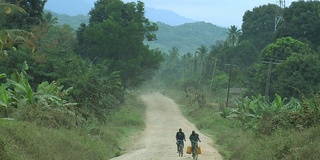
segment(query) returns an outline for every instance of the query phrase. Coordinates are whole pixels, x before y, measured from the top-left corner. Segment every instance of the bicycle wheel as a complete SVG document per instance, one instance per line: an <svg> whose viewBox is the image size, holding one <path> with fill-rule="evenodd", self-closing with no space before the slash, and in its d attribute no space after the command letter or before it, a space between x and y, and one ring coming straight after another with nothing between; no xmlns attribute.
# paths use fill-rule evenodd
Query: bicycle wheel
<svg viewBox="0 0 320 160"><path fill-rule="evenodd" d="M183 145L181 143L179 146L179 156L181 156L182 158L183 154Z"/></svg>
<svg viewBox="0 0 320 160"><path fill-rule="evenodd" d="M195 146L193 150L193 159L196 160L198 159L198 146Z"/></svg>

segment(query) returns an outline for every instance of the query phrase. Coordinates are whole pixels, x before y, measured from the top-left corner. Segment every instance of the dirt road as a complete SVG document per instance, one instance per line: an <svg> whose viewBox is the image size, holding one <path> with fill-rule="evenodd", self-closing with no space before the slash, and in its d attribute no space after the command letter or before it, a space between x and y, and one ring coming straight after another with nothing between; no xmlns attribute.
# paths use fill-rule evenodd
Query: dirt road
<svg viewBox="0 0 320 160"><path fill-rule="evenodd" d="M147 105L146 116L146 128L141 134L134 138L134 144L130 145L127 149L128 151L124 154L111 160L115 160L177 160L175 159L184 160L191 160L192 158L190 154L186 154L185 151L187 146L191 144L188 138L193 129L198 133L200 138L202 142L198 144L202 147L202 154L199 155L199 160L222 160L221 156L216 149L212 147L212 142L211 138L206 136L198 131L196 127L185 118L182 114L177 104L173 100L158 93L149 93L141 96L141 100ZM175 135L179 128L182 128L186 136L187 141L185 142L184 153L184 157L178 157L178 154L176 152Z"/></svg>

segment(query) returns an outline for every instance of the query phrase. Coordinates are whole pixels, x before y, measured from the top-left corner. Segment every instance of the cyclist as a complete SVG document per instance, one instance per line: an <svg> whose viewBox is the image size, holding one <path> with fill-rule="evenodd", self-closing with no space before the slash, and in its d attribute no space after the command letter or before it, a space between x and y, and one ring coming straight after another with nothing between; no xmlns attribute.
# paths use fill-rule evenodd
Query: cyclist
<svg viewBox="0 0 320 160"><path fill-rule="evenodd" d="M189 138L191 142L192 152L194 149L194 147L197 147L196 143L201 142L201 141L198 134L194 131L192 131L191 136L190 134Z"/></svg>
<svg viewBox="0 0 320 160"><path fill-rule="evenodd" d="M179 145L181 142L183 147L184 146L184 142L182 141L186 141L184 131L183 133L181 128L179 128L179 130L176 134L176 139L177 143L176 141L177 147L177 154L179 151Z"/></svg>

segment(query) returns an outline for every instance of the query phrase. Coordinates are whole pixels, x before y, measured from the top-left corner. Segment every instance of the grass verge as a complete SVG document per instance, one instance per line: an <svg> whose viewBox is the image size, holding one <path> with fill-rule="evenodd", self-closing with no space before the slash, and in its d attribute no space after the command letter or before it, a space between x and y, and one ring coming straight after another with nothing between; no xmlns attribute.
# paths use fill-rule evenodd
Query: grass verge
<svg viewBox="0 0 320 160"><path fill-rule="evenodd" d="M109 116L109 122L106 124L100 124L92 123L88 125L69 129L61 128L59 129L47 127L42 127L35 124L21 121L0 119L0 160L32 160L36 159L57 160L84 160L93 159L106 160L121 154L123 142L128 142L131 135L138 131L140 131L145 127L143 115L145 108L140 102L135 94L128 94L126 97L126 103L119 107L121 108Z"/></svg>

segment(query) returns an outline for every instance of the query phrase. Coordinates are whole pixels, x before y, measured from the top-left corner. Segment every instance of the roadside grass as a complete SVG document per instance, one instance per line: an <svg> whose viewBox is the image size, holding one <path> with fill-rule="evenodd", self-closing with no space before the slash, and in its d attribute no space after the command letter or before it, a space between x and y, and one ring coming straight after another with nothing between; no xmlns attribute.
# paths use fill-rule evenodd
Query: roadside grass
<svg viewBox="0 0 320 160"><path fill-rule="evenodd" d="M144 114L145 106L137 99L137 95L130 94L126 96L126 101L124 105L120 106L119 110L109 116L109 122L105 124L92 123L87 125L69 129L65 128L53 128L40 126L33 123L13 120L8 120L0 119L0 160L26 160L43 159L50 160L52 159L67 160L109 159L120 155L122 151L121 146L125 143L130 142L130 136L140 131L145 127L144 120Z"/></svg>
<svg viewBox="0 0 320 160"><path fill-rule="evenodd" d="M297 160L302 159L309 160L320 159L320 126L318 126L301 130L290 130L278 129L271 135L264 135L252 130L244 130L235 126L236 121L223 118L218 114L220 108L218 104L216 107L206 106L200 108L186 104L187 100L182 93L175 91L166 91L168 96L176 101L180 106L184 115L200 129L204 133L211 136L214 143L214 147L218 149L219 153L223 156L224 159L251 160L264 159L269 160L273 159L292 160ZM218 99L211 99L212 102L218 102L221 97Z"/></svg>

